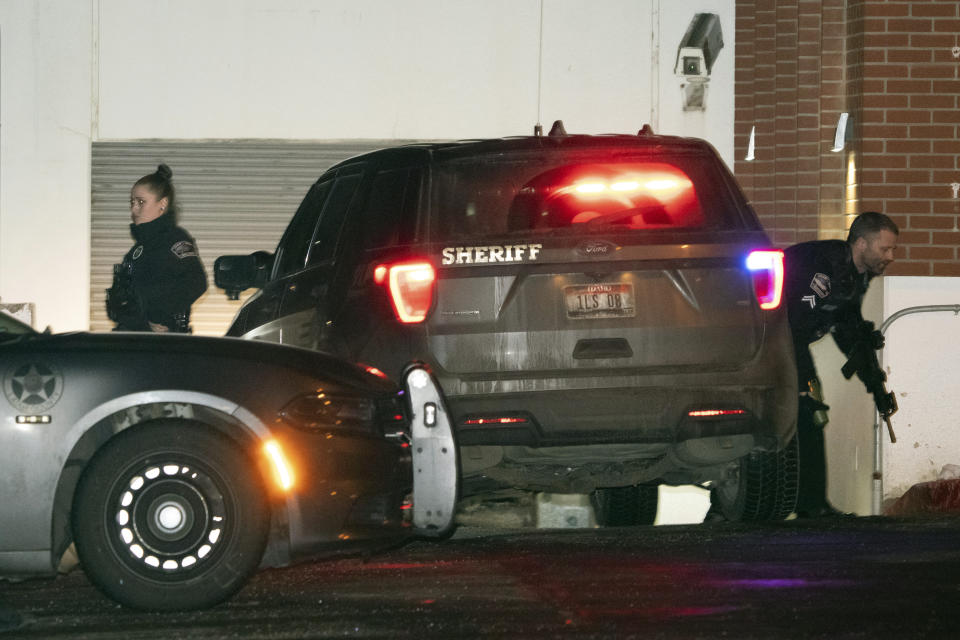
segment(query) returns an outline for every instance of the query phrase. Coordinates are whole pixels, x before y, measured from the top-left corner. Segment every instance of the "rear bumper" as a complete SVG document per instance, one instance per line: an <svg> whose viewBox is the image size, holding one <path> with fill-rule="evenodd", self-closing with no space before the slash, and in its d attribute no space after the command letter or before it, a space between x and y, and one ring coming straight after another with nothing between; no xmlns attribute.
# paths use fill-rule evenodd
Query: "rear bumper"
<svg viewBox="0 0 960 640"><path fill-rule="evenodd" d="M697 438L734 435L753 435L756 448L772 451L783 448L795 434L797 409L796 372L792 341L785 321L768 324L763 346L747 364L736 369L676 368L668 370L612 368L589 376L570 371L556 376L538 375L479 377L440 376L456 425L460 445L515 445L536 447L617 443L675 443ZM716 416L692 416L689 412L716 409L740 411ZM521 418L506 424L484 419L499 416Z"/></svg>
<svg viewBox="0 0 960 640"><path fill-rule="evenodd" d="M749 434L756 438L756 446L768 450L778 450L789 440L795 430L796 394L791 387L786 389L764 386L714 386L707 387L623 387L495 394L479 396L458 396L449 398L461 445L516 445L536 447L593 444L638 443L675 443L697 438ZM489 420L501 416L511 419L507 424ZM721 410L718 415L690 413Z"/></svg>

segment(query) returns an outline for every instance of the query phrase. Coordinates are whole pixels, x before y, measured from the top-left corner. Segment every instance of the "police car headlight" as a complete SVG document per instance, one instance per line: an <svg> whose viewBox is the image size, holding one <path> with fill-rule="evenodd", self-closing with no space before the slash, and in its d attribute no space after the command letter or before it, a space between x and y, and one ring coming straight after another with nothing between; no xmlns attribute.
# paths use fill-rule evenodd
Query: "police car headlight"
<svg viewBox="0 0 960 640"><path fill-rule="evenodd" d="M379 433L376 423L376 406L373 400L367 398L323 393L302 394L287 404L280 412L280 417L289 424L298 428L314 432L335 429L352 429L372 434Z"/></svg>

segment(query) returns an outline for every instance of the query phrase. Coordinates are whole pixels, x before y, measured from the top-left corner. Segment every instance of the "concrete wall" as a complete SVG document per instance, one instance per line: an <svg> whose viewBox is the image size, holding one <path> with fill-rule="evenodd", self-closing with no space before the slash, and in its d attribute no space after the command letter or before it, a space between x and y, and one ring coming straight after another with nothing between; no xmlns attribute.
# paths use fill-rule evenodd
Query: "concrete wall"
<svg viewBox="0 0 960 640"><path fill-rule="evenodd" d="M94 47L92 6L90 2L47 2L20 0L0 2L0 299L4 303L36 303L37 326L51 325L61 330L87 327L89 293L90 217L90 150L94 87L93 56Z"/></svg>
<svg viewBox="0 0 960 640"><path fill-rule="evenodd" d="M884 500L899 498L912 484L936 479L943 466L949 464L960 465L960 394L957 389L960 378L960 319L955 312L941 312L903 315L889 325L883 357L884 368L888 371L889 385L896 392L900 409L892 421L899 441L891 445L884 434L883 443ZM884 299L884 313L886 318L905 308L930 305L960 305L960 277L886 277Z"/></svg>
<svg viewBox="0 0 960 640"><path fill-rule="evenodd" d="M845 380L840 370L846 359L830 335L813 344L811 349L824 390L825 402L830 406L829 421L824 433L826 444L828 476L828 498L838 509L863 515L870 515L874 448L874 418L872 398L857 377ZM882 323L884 286L887 277L872 282L862 305L863 316L879 327Z"/></svg>
<svg viewBox="0 0 960 640"><path fill-rule="evenodd" d="M679 10L658 0L488 0L480 3L463 0L246 0L6 0L0 5L0 299L5 303L36 302L37 324L62 331L88 327L90 142L115 139L291 138L296 139L395 138L439 139L530 134L538 118L547 126L562 117L569 132L634 132L651 120L658 131L708 137L732 165L734 2L689 1ZM679 107L679 80L672 74L679 42L695 11L711 11L722 16L725 45L714 68L706 112L685 112Z"/></svg>
<svg viewBox="0 0 960 640"><path fill-rule="evenodd" d="M955 428L960 411L960 395L956 390L960 372L960 319L951 311L905 315L893 321L886 330L886 346L880 354L882 366L888 375L888 388L896 393L900 409L891 419L898 441L891 445L885 426L881 424L880 437L883 481L882 501L895 500L914 484L935 479L945 464L960 464L960 432ZM813 352L831 409L830 422L826 430L830 498L838 507L861 514L871 514L875 447L875 416L872 398L858 379L844 380L839 370L845 359L828 336L814 346ZM960 278L941 277L886 276L872 284L864 303L864 316L879 326L897 312L910 307L932 305L960 305Z"/></svg>

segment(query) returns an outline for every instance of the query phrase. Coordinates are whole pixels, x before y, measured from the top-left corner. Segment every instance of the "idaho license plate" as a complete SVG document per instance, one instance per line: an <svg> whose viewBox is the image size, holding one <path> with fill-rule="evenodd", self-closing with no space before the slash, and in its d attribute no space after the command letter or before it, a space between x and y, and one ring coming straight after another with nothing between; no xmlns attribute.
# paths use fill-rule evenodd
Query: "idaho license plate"
<svg viewBox="0 0 960 640"><path fill-rule="evenodd" d="M632 284L628 283L573 285L564 287L565 304L568 318L574 319L619 318L635 316L634 290Z"/></svg>

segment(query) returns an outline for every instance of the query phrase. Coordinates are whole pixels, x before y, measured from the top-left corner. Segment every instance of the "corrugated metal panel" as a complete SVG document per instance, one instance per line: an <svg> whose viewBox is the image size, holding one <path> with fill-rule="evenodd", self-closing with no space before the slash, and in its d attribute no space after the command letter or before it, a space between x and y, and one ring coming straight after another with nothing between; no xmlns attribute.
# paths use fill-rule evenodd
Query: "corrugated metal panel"
<svg viewBox="0 0 960 640"><path fill-rule="evenodd" d="M219 255L248 253L263 249L271 252L307 190L323 171L336 162L370 150L408 142L363 140L335 142L309 142L240 140L236 141L138 141L93 143L92 152L91 331L108 331L113 327L105 312L105 290L111 285L113 264L119 262L132 244L129 228L129 192L135 180L154 171L161 161L171 166L180 210L180 223L195 238L210 281L208 291L193 307L191 323L196 334L223 335L249 291L238 301L231 301L213 284L212 265Z"/></svg>

